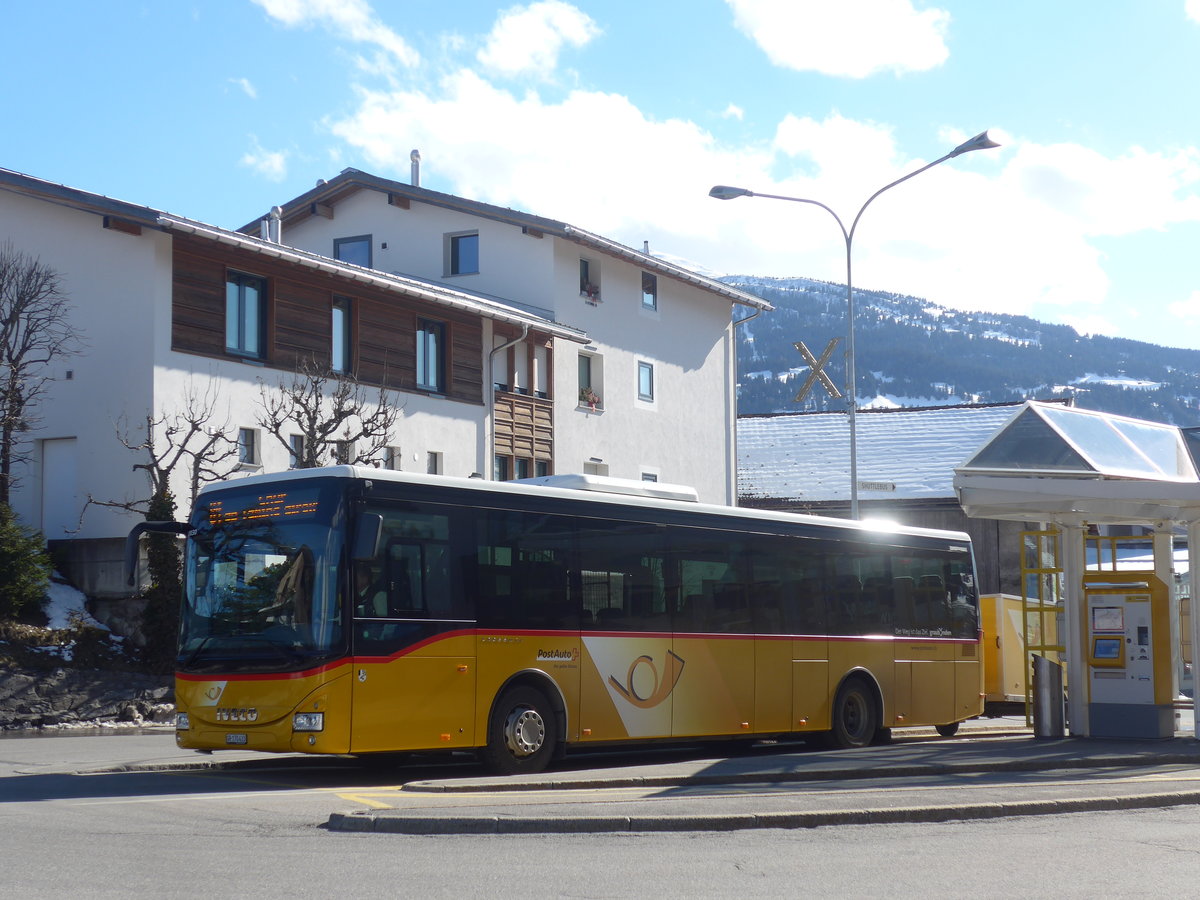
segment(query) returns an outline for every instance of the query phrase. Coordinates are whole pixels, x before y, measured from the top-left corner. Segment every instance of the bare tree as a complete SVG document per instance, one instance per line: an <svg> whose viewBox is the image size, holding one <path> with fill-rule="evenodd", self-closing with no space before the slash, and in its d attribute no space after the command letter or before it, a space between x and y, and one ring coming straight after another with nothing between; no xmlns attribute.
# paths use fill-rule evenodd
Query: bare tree
<svg viewBox="0 0 1200 900"><path fill-rule="evenodd" d="M48 368L51 361L79 352L81 340L70 320L71 306L61 287L60 275L35 257L16 250L9 241L0 247L0 503L8 505L14 484L14 466L28 462L27 434L38 425L37 406L53 379Z"/></svg>
<svg viewBox="0 0 1200 900"><path fill-rule="evenodd" d="M133 465L134 470L147 472L150 490L149 497L121 501L97 499L89 495L87 505L121 508L157 519L163 517L163 501L169 498L171 516L176 512L177 500L171 486L177 472L186 472L189 510L203 484L224 478L236 470L238 447L227 419L217 423L217 399L215 382L210 382L201 393L191 382L184 388L181 405L172 412L147 413L143 424L133 431L123 419L117 426L117 439L128 449L145 455L145 461ZM152 517L151 506L160 507Z"/></svg>
<svg viewBox="0 0 1200 900"><path fill-rule="evenodd" d="M256 421L291 454L295 468L311 468L334 462L369 465L378 464L404 407L392 402L389 391L381 387L372 399L361 383L348 376L333 372L309 359L288 379L281 379L277 389L269 388L260 378L261 411ZM293 441L293 437L300 438L298 447Z"/></svg>
<svg viewBox="0 0 1200 900"><path fill-rule="evenodd" d="M118 423L117 439L129 450L144 454L144 462L135 463L133 468L147 473L150 491L149 497L121 501L97 499L89 494L83 513L91 506L118 508L140 513L149 521L173 521L177 516L178 502L171 485L176 473L186 473L190 510L202 485L223 478L236 470L238 447L227 420L216 423L216 383L211 381L202 393L188 383L180 407L172 413L146 414L143 429L131 430L126 423ZM179 604L182 589L180 551L176 537L168 534L151 534L148 538L148 571L151 583L144 593L146 605L142 615L143 661L152 671L167 672L173 668Z"/></svg>

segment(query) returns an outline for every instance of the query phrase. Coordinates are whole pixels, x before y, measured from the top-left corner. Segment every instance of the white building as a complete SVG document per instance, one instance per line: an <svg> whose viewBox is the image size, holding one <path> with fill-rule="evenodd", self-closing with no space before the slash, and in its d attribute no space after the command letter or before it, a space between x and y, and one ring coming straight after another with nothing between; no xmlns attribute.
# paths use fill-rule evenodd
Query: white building
<svg viewBox="0 0 1200 900"><path fill-rule="evenodd" d="M73 577L91 594L120 591L120 542L135 517L116 509L84 506L88 498L118 502L149 496L145 473L132 468L145 460L118 441L119 430L135 438L147 416L176 413L189 392L215 397L218 421L242 442L241 472L283 470L290 454L258 425L263 390L274 391L305 360L351 373L366 386L392 388L403 411L383 464L413 470L501 478L580 471L691 484L707 502L732 503L736 500L734 320L771 308L765 301L569 225L349 171L284 205L279 221L234 232L0 169L0 238L59 272L85 346L82 353L52 364L53 387L41 406L32 465L19 472L12 503L18 514L71 556ZM189 488L182 479L174 488L185 515Z"/></svg>

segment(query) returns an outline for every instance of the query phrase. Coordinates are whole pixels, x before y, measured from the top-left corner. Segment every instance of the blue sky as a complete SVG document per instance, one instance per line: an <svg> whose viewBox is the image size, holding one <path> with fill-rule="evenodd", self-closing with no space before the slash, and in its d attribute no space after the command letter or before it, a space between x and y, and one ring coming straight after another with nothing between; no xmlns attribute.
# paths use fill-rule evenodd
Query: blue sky
<svg viewBox="0 0 1200 900"><path fill-rule="evenodd" d="M723 0L537 0L527 3L335 0L110 0L104 3L49 0L6 8L0 51L8 120L0 136L0 166L227 227L238 227L349 166L407 182L410 149L421 149L423 186L556 218L718 274L798 275L844 281L844 243L833 219L816 207L751 197L723 202L706 196L716 182L822 201L850 221L870 193L987 128L1004 146L946 162L879 197L864 215L853 242L856 285L917 295L951 307L1026 314L1093 332L1200 349L1200 0Z"/></svg>

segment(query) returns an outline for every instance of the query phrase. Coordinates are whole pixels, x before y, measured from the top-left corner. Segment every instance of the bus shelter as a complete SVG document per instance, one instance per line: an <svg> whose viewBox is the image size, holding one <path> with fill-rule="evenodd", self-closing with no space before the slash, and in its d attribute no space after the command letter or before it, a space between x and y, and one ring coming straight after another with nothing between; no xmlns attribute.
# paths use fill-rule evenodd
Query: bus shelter
<svg viewBox="0 0 1200 900"><path fill-rule="evenodd" d="M1169 587L1173 582L1173 536L1177 529L1186 529L1190 596L1200 599L1200 567L1192 560L1200 545L1200 431L1081 409L1031 401L1018 408L1012 418L955 470L954 486L960 503L969 517L1044 523L1060 530L1063 583L1063 623L1067 681L1070 686L1090 685L1089 677L1116 674L1104 672L1103 622L1097 638L1095 610L1090 618L1084 541L1089 526L1114 525L1150 526L1153 533L1153 573ZM1109 736L1088 699L1089 691L1068 690L1069 733L1078 737ZM1180 672L1179 605L1170 598L1170 639L1153 652L1171 659L1156 659L1160 672ZM1190 615L1191 646L1200 649L1200 615ZM1193 691L1196 721L1200 721L1200 691ZM1102 585L1115 593L1120 585Z"/></svg>

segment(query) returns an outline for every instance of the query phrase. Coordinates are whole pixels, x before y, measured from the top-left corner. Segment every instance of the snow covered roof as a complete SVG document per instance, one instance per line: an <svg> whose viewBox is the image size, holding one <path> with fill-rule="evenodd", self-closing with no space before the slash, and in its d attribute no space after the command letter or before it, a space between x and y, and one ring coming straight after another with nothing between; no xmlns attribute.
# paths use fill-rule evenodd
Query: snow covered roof
<svg viewBox="0 0 1200 900"><path fill-rule="evenodd" d="M1018 404L1001 404L913 409L860 410L856 416L859 492L861 500L954 499L953 471L994 436L1022 408ZM849 472L849 425L845 412L744 416L738 419L738 494L748 500L780 500L803 503L848 502L850 497Z"/></svg>

